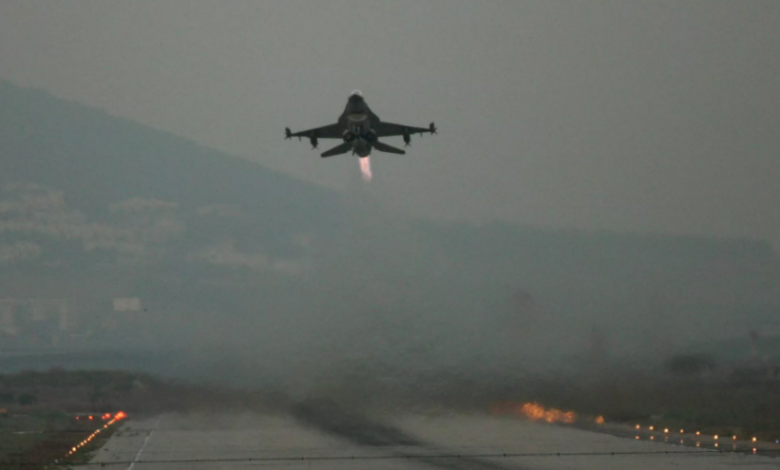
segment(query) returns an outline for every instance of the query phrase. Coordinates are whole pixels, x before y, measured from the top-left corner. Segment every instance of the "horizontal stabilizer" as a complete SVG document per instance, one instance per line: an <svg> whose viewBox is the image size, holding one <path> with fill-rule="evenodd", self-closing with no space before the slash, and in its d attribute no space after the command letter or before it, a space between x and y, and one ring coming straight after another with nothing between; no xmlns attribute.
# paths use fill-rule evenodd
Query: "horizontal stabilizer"
<svg viewBox="0 0 780 470"><path fill-rule="evenodd" d="M333 148L322 153L321 156L323 158L342 154L346 153L351 150L353 145L352 142L345 142Z"/></svg>
<svg viewBox="0 0 780 470"><path fill-rule="evenodd" d="M397 148L379 141L375 141L373 144L373 147L378 150L383 152L399 154L405 154L404 150Z"/></svg>

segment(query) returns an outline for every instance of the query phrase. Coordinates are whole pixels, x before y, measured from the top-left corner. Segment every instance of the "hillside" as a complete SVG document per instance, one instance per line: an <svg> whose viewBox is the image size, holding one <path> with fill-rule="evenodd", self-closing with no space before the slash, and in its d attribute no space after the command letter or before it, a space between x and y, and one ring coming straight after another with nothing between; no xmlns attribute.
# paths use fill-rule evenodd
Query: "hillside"
<svg viewBox="0 0 780 470"><path fill-rule="evenodd" d="M143 297L144 311L154 307L158 315L165 311L167 324L197 305L197 313L219 309L235 314L243 297L258 295L275 282L287 282L309 270L312 238L328 238L344 222L343 202L339 195L253 164L102 112L56 98L42 91L22 88L0 80L0 277L0 297L6 304L5 332L22 344L29 341L33 330L44 331L32 343L46 345L54 329L96 337L101 328L118 329L115 319L105 320L112 311L113 297ZM46 317L60 317L59 325L28 325L26 311L47 310ZM51 299L64 301L52 307Z"/></svg>
<svg viewBox="0 0 780 470"><path fill-rule="evenodd" d="M775 311L780 303L780 264L767 242L568 231L506 225L439 224L403 217L380 208L370 191L335 193L160 131L0 80L0 338L4 350L100 347L177 349L196 362L211 364L207 374L265 375L283 375L288 371L350 371L341 376L356 380L364 374L394 376L418 371L467 369L488 375L511 369L603 363L625 355L658 355L641 345L653 345L654 351L668 351L730 332L742 338L750 328L763 328L748 313Z"/></svg>

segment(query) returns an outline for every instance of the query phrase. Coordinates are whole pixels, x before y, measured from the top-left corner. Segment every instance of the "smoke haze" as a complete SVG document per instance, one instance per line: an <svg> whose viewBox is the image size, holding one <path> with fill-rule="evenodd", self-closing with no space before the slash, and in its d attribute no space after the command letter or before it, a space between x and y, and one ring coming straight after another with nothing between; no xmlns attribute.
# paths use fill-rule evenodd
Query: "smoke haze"
<svg viewBox="0 0 780 470"><path fill-rule="evenodd" d="M775 248L780 240L778 137L779 5L775 2L595 2L587 6L558 2L333 2L333 8L313 14L309 2L211 2L188 0L143 5L136 2L2 3L0 12L0 371L54 366L139 368L194 380L277 392L291 399L434 396L449 393L476 394L520 383L527 377L594 374L603 370L657 368L671 355L701 351L745 358L750 330L780 331L780 261ZM303 143L283 141L283 127L307 128L332 122L356 85L383 121L440 124L440 135L415 139L406 156L375 153L372 161L338 157L322 160Z"/></svg>

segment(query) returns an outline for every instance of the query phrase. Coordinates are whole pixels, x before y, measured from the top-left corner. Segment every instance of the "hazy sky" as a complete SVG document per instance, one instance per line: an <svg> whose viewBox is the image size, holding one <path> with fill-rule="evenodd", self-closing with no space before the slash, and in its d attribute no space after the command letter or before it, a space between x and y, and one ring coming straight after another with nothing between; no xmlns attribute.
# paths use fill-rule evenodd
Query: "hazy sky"
<svg viewBox="0 0 780 470"><path fill-rule="evenodd" d="M547 226L753 237L780 243L780 7L779 1L531 1L443 0L237 1L188 0L142 1L59 1L5 0L0 3L0 77L147 124L331 188L345 189L357 183L358 163L347 155L323 161L306 143L282 140L285 125L297 130L335 122L351 89L361 89L373 110L384 120L422 126L436 120L440 135L414 139L408 155L375 154L373 192L401 211L440 219L477 221L502 220ZM402 145L400 137L387 142Z"/></svg>

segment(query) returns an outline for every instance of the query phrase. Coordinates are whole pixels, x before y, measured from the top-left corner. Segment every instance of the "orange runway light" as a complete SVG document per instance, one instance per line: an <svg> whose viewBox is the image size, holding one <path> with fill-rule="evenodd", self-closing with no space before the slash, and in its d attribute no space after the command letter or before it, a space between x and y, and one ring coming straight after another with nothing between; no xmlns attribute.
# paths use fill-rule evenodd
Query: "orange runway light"
<svg viewBox="0 0 780 470"><path fill-rule="evenodd" d="M737 436L735 435L733 435L732 438L733 440L737 440Z"/></svg>
<svg viewBox="0 0 780 470"><path fill-rule="evenodd" d="M714 439L716 440L720 437L717 435L718 434L714 435Z"/></svg>
<svg viewBox="0 0 780 470"><path fill-rule="evenodd" d="M571 411L566 412L553 408L546 409L540 403L530 402L529 403L510 405L509 409L518 415L520 415L532 421L538 421L542 420L551 423L557 423L559 422L569 424L576 421L576 414Z"/></svg>
<svg viewBox="0 0 780 470"><path fill-rule="evenodd" d="M596 423L600 425L603 424L604 424L605 420L603 416L598 416L595 420Z"/></svg>
<svg viewBox="0 0 780 470"><path fill-rule="evenodd" d="M757 443L757 439L756 437L752 437L751 441L755 443L756 441Z"/></svg>
<svg viewBox="0 0 780 470"><path fill-rule="evenodd" d="M654 426L650 425L652 426L649 426L649 430L652 431L654 430Z"/></svg>
<svg viewBox="0 0 780 470"><path fill-rule="evenodd" d="M701 434L701 432L699 431L697 431L695 432L696 436L700 436Z"/></svg>
<svg viewBox="0 0 780 470"><path fill-rule="evenodd" d="M665 428L664 431L664 433L669 433L669 429L667 428Z"/></svg>
<svg viewBox="0 0 780 470"><path fill-rule="evenodd" d="M637 434L635 437L636 440L639 440L640 438L639 434L638 436Z"/></svg>
<svg viewBox="0 0 780 470"><path fill-rule="evenodd" d="M680 429L680 434L684 434L684 429Z"/></svg>
<svg viewBox="0 0 780 470"><path fill-rule="evenodd" d="M635 424L635 429L639 430L640 428L641 430L641 427L638 423L636 426Z"/></svg>

